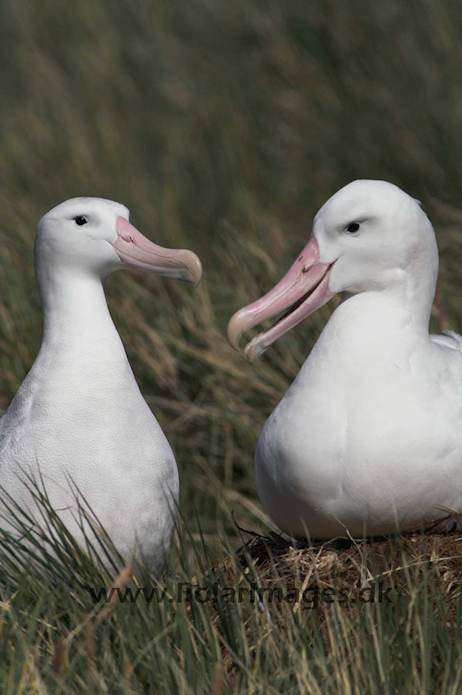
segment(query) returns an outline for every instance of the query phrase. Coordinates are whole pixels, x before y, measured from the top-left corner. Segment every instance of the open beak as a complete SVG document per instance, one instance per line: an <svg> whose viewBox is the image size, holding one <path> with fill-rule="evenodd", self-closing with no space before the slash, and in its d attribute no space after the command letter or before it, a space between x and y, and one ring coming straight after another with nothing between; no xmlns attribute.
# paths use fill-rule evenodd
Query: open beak
<svg viewBox="0 0 462 695"><path fill-rule="evenodd" d="M285 311L284 315L268 330L257 335L245 348L245 352L251 361L262 354L273 342L322 306L335 295L329 291L329 281L332 264L319 263L319 251L316 239L312 237L295 262L276 286L261 298L236 312L228 323L228 339L233 348L238 349L239 340L243 333L267 319L271 318L280 312Z"/></svg>
<svg viewBox="0 0 462 695"><path fill-rule="evenodd" d="M112 244L124 267L134 269L147 271L189 282L197 286L202 278L202 266L199 257L191 251L182 249L178 250L163 248L150 241L123 217L119 216L116 223L117 240Z"/></svg>

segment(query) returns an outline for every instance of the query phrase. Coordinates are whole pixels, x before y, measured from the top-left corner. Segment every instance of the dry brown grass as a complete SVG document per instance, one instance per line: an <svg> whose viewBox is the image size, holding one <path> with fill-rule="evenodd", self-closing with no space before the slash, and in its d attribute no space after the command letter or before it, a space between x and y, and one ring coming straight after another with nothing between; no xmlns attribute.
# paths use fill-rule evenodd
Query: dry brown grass
<svg viewBox="0 0 462 695"><path fill-rule="evenodd" d="M377 539L354 540L340 539L316 543L307 547L274 533L269 536L257 536L239 549L234 556L226 558L223 563L214 569L215 574L231 585L245 586L245 575L254 577L267 592L276 587L304 589L317 589L321 592L332 587L342 591L346 604L356 597L359 589L372 586L378 582L384 582L409 600L415 590L415 573L433 572L451 610L457 610L462 582L462 533L433 534L417 533ZM237 570L236 559L244 572Z"/></svg>

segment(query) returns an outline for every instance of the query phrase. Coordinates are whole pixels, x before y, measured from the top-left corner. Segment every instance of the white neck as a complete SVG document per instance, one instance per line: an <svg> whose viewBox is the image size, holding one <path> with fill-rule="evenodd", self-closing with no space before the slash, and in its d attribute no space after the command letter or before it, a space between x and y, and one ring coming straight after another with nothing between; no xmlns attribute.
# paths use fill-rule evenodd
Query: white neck
<svg viewBox="0 0 462 695"><path fill-rule="evenodd" d="M36 268L37 280L43 308L44 325L43 338L39 353L30 371L17 393L5 417L17 418L21 415L28 417L32 403L48 403L48 407L35 409L37 415L55 413L60 417L66 412L86 412L95 407L100 413L108 412L115 403L120 402L121 391L126 402L129 398L137 405L144 403L119 336L108 310L101 279L96 276L73 269L37 263Z"/></svg>
<svg viewBox="0 0 462 695"><path fill-rule="evenodd" d="M405 292L396 287L385 290L369 291L346 297L334 312L323 332L316 348L327 355L341 355L340 362L353 360L354 364L363 360L377 359L380 355L387 360L394 360L398 355L405 354L417 343L429 340L428 324L431 307L431 299L420 294L416 295L410 290Z"/></svg>
<svg viewBox="0 0 462 695"><path fill-rule="evenodd" d="M370 333L392 335L397 331L401 333L404 329L410 335L428 336L429 321L434 297L438 272L438 252L432 236L433 243L425 253L420 253L409 259L406 270L396 268L380 273L370 281L370 288L353 295L344 295L344 300L334 313L332 318L336 317L336 324L341 316L346 323L361 325L364 333L368 328ZM345 325L344 329L349 332L350 326Z"/></svg>
<svg viewBox="0 0 462 695"><path fill-rule="evenodd" d="M124 349L108 309L101 279L95 275L76 268L63 267L37 263L36 268L37 279L43 310L43 338L40 354L51 351L59 356L59 361L65 360L74 363L74 367L100 362L100 368L104 369L122 361L128 365Z"/></svg>
<svg viewBox="0 0 462 695"><path fill-rule="evenodd" d="M411 316L411 320L415 326L416 330L428 332L430 317L437 284L439 261L439 255L433 230L430 225L430 233L425 252L415 254L411 260L406 273L403 272L403 282L395 293L397 301L402 303L403 307Z"/></svg>

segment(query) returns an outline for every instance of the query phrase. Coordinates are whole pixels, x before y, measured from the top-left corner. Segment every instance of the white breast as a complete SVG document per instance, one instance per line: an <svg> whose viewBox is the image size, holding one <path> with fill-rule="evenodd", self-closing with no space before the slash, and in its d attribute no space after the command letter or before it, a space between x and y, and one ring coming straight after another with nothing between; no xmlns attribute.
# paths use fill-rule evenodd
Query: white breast
<svg viewBox="0 0 462 695"><path fill-rule="evenodd" d="M164 555L170 544L175 521L179 487L176 463L169 444L141 394L131 371L122 345L105 306L101 306L97 293L92 302L97 321L92 335L82 329L50 339L44 344L31 371L18 392L8 412L0 421L0 473L2 486L23 506L31 508L31 498L20 479L26 474L41 476L53 507L60 510L64 520L78 539L83 540L76 514L75 495L83 506L91 509L120 552L130 561L139 554L155 572L163 565Z"/></svg>
<svg viewBox="0 0 462 695"><path fill-rule="evenodd" d="M399 307L390 306L388 313L382 296L357 295L337 309L300 373L266 424L258 444L256 459L257 487L264 505L281 528L294 535L327 538L347 532L353 535L388 533L444 516L443 506L456 510L462 504L462 357L455 352L441 348L424 335L414 334L401 319Z"/></svg>

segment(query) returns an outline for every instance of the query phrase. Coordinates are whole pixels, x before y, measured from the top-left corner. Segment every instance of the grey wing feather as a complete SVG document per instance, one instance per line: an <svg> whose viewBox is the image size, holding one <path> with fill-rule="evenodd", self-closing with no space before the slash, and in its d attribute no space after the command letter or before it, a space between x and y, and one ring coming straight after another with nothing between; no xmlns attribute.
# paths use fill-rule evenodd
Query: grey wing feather
<svg viewBox="0 0 462 695"><path fill-rule="evenodd" d="M430 335L430 337L433 342L446 349L454 350L462 353L462 336L455 332L450 330L448 330L443 332L446 335Z"/></svg>

